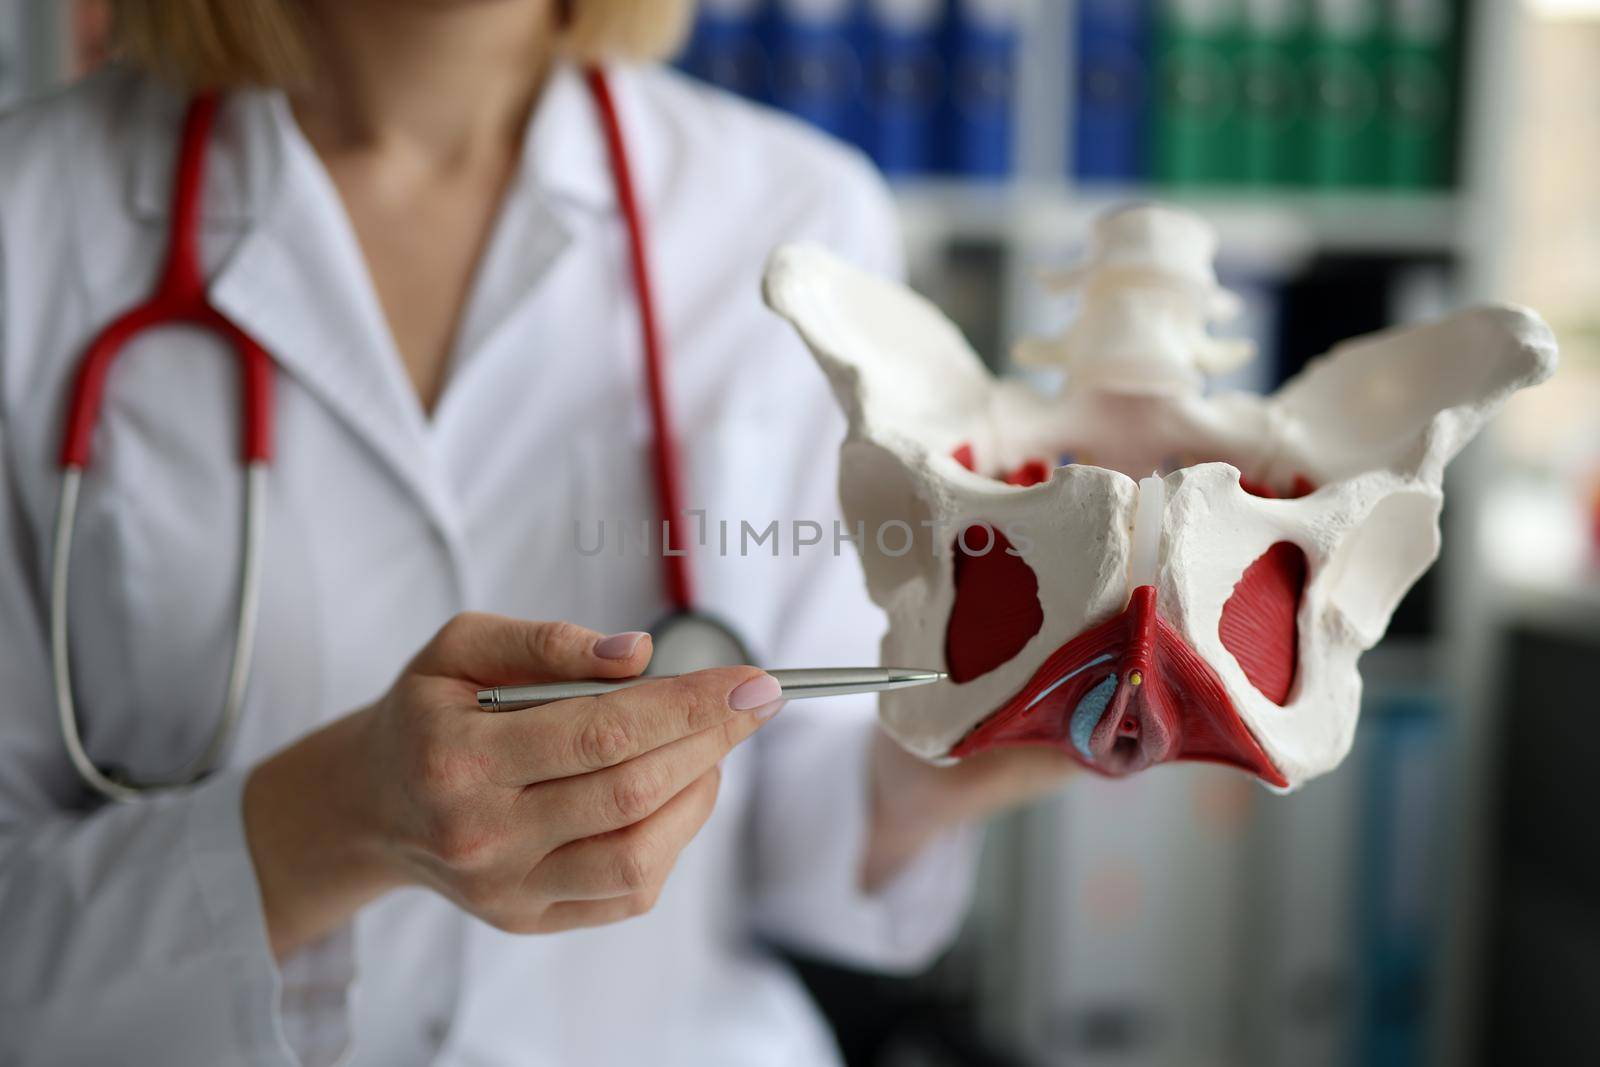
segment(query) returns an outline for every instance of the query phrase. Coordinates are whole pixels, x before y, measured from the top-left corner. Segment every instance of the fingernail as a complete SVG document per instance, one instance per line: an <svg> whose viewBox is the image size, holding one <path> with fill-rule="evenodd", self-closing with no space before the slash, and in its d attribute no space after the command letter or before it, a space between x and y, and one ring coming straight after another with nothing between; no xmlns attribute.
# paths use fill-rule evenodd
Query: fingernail
<svg viewBox="0 0 1600 1067"><path fill-rule="evenodd" d="M739 712L759 708L777 701L781 695L781 687L777 680L766 674L761 674L742 683L731 692L728 699L730 707Z"/></svg>
<svg viewBox="0 0 1600 1067"><path fill-rule="evenodd" d="M639 631L629 631L605 636L596 641L593 647L594 654L600 658L613 659L626 659L632 656L647 634Z"/></svg>

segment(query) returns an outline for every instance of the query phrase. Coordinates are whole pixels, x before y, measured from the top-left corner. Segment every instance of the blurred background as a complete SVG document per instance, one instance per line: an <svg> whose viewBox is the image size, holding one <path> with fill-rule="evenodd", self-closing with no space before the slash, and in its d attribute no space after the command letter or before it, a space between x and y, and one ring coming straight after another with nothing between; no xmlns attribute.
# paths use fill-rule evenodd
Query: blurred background
<svg viewBox="0 0 1600 1067"><path fill-rule="evenodd" d="M690 74L793 113L865 149L893 179L916 286L949 310L998 369L1016 340L1060 327L1072 309L1036 284L1039 271L1073 261L1094 215L1117 202L1155 196L1196 208L1220 229L1225 281L1247 299L1239 331L1257 341L1262 356L1228 386L1269 390L1336 340L1495 298L1533 305L1552 323L1564 351L1556 379L1517 401L1450 470L1443 557L1402 606L1386 640L1362 660L1367 695L1355 753L1335 772L1281 798L1224 769L1170 765L1122 783L1083 777L1055 801L1007 820L990 835L977 908L957 947L926 976L889 980L796 960L835 1024L853 1067L968 1065L1448 1065L1600 1062L1592 1033L1600 992L1600 699L1585 669L1600 646L1600 0L702 0L698 28L678 61ZM104 3L0 0L0 105L49 89L102 61Z"/></svg>

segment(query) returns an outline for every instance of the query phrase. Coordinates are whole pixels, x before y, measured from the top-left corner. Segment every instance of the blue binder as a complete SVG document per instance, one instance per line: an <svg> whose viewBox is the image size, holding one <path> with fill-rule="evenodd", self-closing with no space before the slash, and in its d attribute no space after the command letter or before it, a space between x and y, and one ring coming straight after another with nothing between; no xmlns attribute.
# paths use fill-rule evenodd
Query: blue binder
<svg viewBox="0 0 1600 1067"><path fill-rule="evenodd" d="M863 28L857 0L774 0L768 31L773 62L773 103L842 139L858 141L864 121L862 102L864 79L862 58Z"/></svg>
<svg viewBox="0 0 1600 1067"><path fill-rule="evenodd" d="M771 94L770 60L761 37L765 0L707 0L701 4L693 33L679 62L681 68L706 81L751 99L767 100Z"/></svg>
<svg viewBox="0 0 1600 1067"><path fill-rule="evenodd" d="M1149 0L1079 0L1076 32L1075 128L1073 132L1074 174L1083 181L1136 182L1148 175L1146 152L1151 50L1151 13Z"/></svg>
<svg viewBox="0 0 1600 1067"><path fill-rule="evenodd" d="M956 0L950 23L950 50L953 65L950 90L951 121L950 164L953 171L974 178L1005 178L1013 169L1013 119L1020 16L1024 0Z"/></svg>
<svg viewBox="0 0 1600 1067"><path fill-rule="evenodd" d="M939 110L945 94L946 63L940 47L947 0L869 0L867 118L863 145L883 171L894 176L918 175L936 169L938 152Z"/></svg>
<svg viewBox="0 0 1600 1067"><path fill-rule="evenodd" d="M1366 851L1362 908L1365 948L1363 995L1359 1006L1358 1063L1372 1067L1402 1067L1422 1061L1431 1022L1429 990L1434 985L1434 921L1443 887L1439 877L1439 823L1445 735L1443 702L1434 690L1423 685L1411 690L1366 695L1362 727L1368 731L1365 830Z"/></svg>

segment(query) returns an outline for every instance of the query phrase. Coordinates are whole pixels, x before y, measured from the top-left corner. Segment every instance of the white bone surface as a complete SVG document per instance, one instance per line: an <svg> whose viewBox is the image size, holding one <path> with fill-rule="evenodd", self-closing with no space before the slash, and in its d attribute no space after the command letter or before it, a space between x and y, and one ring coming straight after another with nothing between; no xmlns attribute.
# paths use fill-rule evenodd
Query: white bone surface
<svg viewBox="0 0 1600 1067"><path fill-rule="evenodd" d="M950 540L969 521L1023 529L1028 543L1016 546L1037 577L1044 625L1010 661L972 681L885 694L882 724L906 749L935 761L1026 683L1047 656L1072 638L1124 610L1133 587L1153 575L1159 612L1219 676L1242 721L1291 787L1336 766L1350 747L1359 707L1358 655L1381 637L1401 596L1437 556L1443 467L1516 390L1549 377L1556 359L1553 337L1537 315L1517 307L1482 306L1431 324L1347 341L1313 362L1273 396L1201 394L1202 370L1218 366L1203 330L1226 303L1209 268L1215 244L1203 222L1174 209L1151 206L1123 212L1101 226L1093 259L1077 276L1091 317L1096 299L1112 309L1103 320L1046 346L1064 357L1069 385L1054 396L991 375L948 319L926 300L897 284L865 274L814 246L788 246L773 254L764 280L767 303L794 324L826 373L848 418L840 488L847 519L868 530L861 552L869 592L889 617L882 662L941 667L954 590ZM1306 552L1308 575L1300 610L1298 668L1286 707L1257 692L1218 635L1222 607L1244 569L1275 542L1287 540ZM1035 457L1074 456L1035 487L1015 488L994 476ZM915 549L898 557L880 549L871 532L897 519L917 532ZM1318 488L1300 499L1264 499L1240 489L1240 474L1255 482L1282 488L1301 475ZM979 474L964 468L951 452L970 444ZM1140 505L1157 508L1155 527L1135 517ZM1138 485L1160 470L1159 491Z"/></svg>

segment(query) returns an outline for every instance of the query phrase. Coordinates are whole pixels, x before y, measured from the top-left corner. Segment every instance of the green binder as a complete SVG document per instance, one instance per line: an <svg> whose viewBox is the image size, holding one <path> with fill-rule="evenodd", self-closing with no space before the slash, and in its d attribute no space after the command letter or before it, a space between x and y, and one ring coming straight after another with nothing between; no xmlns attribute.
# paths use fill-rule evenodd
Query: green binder
<svg viewBox="0 0 1600 1067"><path fill-rule="evenodd" d="M1312 32L1307 69L1310 98L1307 126L1309 181L1320 188L1377 187L1385 182L1388 145L1387 94L1384 90L1385 33L1380 0L1312 0Z"/></svg>
<svg viewBox="0 0 1600 1067"><path fill-rule="evenodd" d="M1243 0L1243 40L1239 62L1240 124L1239 152L1241 179L1249 185L1294 185L1306 182L1308 174L1306 142L1307 92L1308 0Z"/></svg>
<svg viewBox="0 0 1600 1067"><path fill-rule="evenodd" d="M1387 151L1387 181L1393 188L1436 189L1448 187L1454 178L1454 73L1456 17L1452 0L1389 0L1389 48L1387 82L1390 115Z"/></svg>
<svg viewBox="0 0 1600 1067"><path fill-rule="evenodd" d="M1176 185L1211 184L1239 181L1243 176L1239 148L1241 129L1237 75L1243 39L1238 0L1161 0L1155 46L1156 96L1151 125L1153 173L1158 181Z"/></svg>

